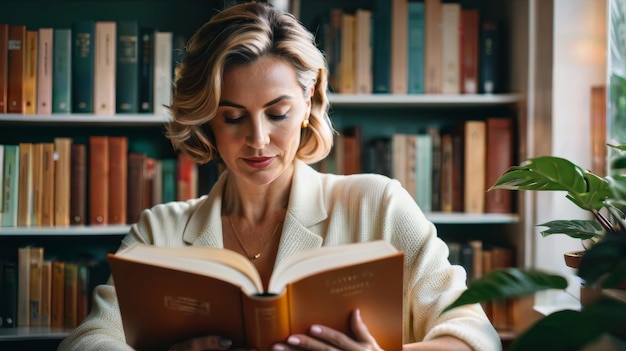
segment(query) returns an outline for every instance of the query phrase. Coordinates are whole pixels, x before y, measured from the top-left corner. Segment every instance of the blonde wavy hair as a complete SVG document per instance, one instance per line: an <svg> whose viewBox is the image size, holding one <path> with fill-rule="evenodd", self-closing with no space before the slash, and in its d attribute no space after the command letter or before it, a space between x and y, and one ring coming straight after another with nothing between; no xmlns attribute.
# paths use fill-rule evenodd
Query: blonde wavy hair
<svg viewBox="0 0 626 351"><path fill-rule="evenodd" d="M331 150L335 131L328 114L327 79L328 70L325 58L315 44L314 36L290 14L274 8L267 4L250 2L233 6L218 13L200 28L189 40L182 61L177 67L172 102L170 109L173 119L166 127L166 134L175 149L184 153L198 163L205 163L219 157L208 122L216 115L221 92L223 71L231 65L247 64L267 55L278 57L293 65L303 94L308 94L310 87L314 87L308 128L301 128L301 141L296 157L308 163L314 163L326 157Z"/></svg>

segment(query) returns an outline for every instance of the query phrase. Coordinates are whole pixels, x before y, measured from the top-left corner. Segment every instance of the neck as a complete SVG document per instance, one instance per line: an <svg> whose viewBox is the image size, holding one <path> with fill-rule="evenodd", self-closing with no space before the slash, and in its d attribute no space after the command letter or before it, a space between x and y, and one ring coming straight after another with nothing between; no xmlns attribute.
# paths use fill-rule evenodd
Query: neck
<svg viewBox="0 0 626 351"><path fill-rule="evenodd" d="M237 179L229 174L224 188L222 213L225 215L234 215L245 219L251 223L259 223L264 221L264 219L271 218L278 212L284 211L287 207L291 183L290 181L283 184L278 180L263 186L244 186L238 183Z"/></svg>

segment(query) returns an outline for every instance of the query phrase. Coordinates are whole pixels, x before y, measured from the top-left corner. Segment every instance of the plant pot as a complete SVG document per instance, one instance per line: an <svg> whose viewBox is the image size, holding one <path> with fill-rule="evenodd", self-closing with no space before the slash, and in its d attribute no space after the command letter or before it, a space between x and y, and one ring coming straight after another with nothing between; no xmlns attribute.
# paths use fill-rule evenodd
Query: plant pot
<svg viewBox="0 0 626 351"><path fill-rule="evenodd" d="M571 268L578 269L580 266L580 262L585 252L584 250L579 250L581 251L575 251L565 252L564 255L565 265Z"/></svg>

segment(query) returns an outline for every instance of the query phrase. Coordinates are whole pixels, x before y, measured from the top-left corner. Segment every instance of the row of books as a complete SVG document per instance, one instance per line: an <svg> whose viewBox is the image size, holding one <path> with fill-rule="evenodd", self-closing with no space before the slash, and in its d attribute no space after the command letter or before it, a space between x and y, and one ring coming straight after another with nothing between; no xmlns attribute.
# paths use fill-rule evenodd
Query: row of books
<svg viewBox="0 0 626 351"><path fill-rule="evenodd" d="M511 192L506 190L487 190L506 169L513 165L513 150L514 144L513 119L508 117L490 117L483 120L468 120L448 128L430 127L419 133L396 133L391 136L364 140L362 135L361 126L355 125L344 128L336 138L333 153L318 165L321 171L342 174L352 174L361 172L382 174L397 179L414 197L424 212L504 213L513 213L513 197Z"/></svg>
<svg viewBox="0 0 626 351"><path fill-rule="evenodd" d="M34 114L45 115L55 113L90 113L100 115L113 115L117 113L146 113L165 114L163 105L171 102L173 67L173 34L142 26L135 20L99 21L85 19L72 22L71 28L29 28L25 25L0 24L0 113Z"/></svg>
<svg viewBox="0 0 626 351"><path fill-rule="evenodd" d="M198 166L182 154L169 158L158 159L141 152L129 150L127 136L90 136L87 144L75 143L71 138L59 137L52 142L30 143L24 142L17 145L0 145L0 183L4 183L4 190L0 197L2 226L9 227L88 225L105 225L134 223L144 209L165 202L195 198L198 194Z"/></svg>
<svg viewBox="0 0 626 351"><path fill-rule="evenodd" d="M94 286L106 282L109 274L108 265L103 261L87 259L66 260L44 257L44 247L34 246L18 247L17 260L8 259L0 260L1 267L0 294L0 325L7 328L29 326L56 327L75 328L87 315L91 305L90 296Z"/></svg>
<svg viewBox="0 0 626 351"><path fill-rule="evenodd" d="M446 241L449 251L449 260L451 264L462 266L466 271L468 284L481 277L485 274L497 269L503 269L515 266L515 253L513 248L499 245L491 245L478 239L474 239L466 241ZM483 303L483 307L490 320L496 329L501 330L510 330L513 324L512 307L512 301L499 301L496 300Z"/></svg>
<svg viewBox="0 0 626 351"><path fill-rule="evenodd" d="M376 1L375 9L360 8L353 10L337 7L322 15L319 21L322 34L318 36L318 45L325 53L329 64L330 86L335 92L350 94L386 93L399 94L463 94L496 93L500 90L502 72L499 34L501 23L481 18L479 9L463 8L460 3L437 0L414 1L400 0Z"/></svg>

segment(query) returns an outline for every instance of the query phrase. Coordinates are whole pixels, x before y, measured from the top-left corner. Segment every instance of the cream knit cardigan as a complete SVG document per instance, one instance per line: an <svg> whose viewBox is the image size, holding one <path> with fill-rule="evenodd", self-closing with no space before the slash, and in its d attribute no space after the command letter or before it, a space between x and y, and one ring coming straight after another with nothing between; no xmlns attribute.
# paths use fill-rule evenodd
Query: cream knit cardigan
<svg viewBox="0 0 626 351"><path fill-rule="evenodd" d="M501 350L501 345L497 334L479 304L460 307L440 315L440 311L457 297L465 288L465 271L460 266L451 266L447 261L448 251L446 244L437 237L435 226L426 218L413 199L397 181L378 175L366 174L346 176L322 174L300 161L296 161L296 167L277 257L278 262L297 252L317 247L383 239L405 253L404 330L404 343L430 339L444 335L452 335L465 341L477 351ZM122 247L138 241L159 246L183 247L191 245L223 248L221 214L222 195L226 177L224 173L209 194L193 200L164 204L145 211L122 242ZM125 341L114 285L100 285L95 289L91 314L59 345L59 350L131 350Z"/></svg>

